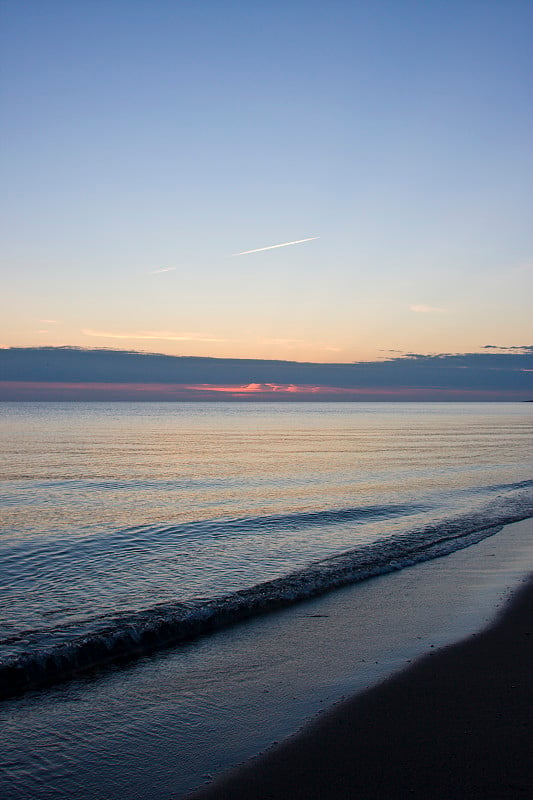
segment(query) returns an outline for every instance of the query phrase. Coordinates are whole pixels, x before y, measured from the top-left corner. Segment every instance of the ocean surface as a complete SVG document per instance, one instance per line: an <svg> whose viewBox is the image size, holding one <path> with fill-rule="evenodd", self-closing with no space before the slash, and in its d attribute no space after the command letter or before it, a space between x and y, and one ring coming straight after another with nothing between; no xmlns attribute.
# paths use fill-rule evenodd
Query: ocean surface
<svg viewBox="0 0 533 800"><path fill-rule="evenodd" d="M1 567L0 676L4 696L64 680L83 670L117 663L199 636L207 636L221 627L331 589L452 552L487 537L501 525L533 515L533 406L529 404L185 403L145 404L20 403L0 405L0 463Z"/></svg>
<svg viewBox="0 0 533 800"><path fill-rule="evenodd" d="M533 516L533 404L448 404L252 403L158 404L0 403L0 682L2 698L0 705L0 797L34 800L174 799L220 770L236 764L291 732L322 707L385 676L425 651L480 627L533 562L530 522L507 525Z"/></svg>

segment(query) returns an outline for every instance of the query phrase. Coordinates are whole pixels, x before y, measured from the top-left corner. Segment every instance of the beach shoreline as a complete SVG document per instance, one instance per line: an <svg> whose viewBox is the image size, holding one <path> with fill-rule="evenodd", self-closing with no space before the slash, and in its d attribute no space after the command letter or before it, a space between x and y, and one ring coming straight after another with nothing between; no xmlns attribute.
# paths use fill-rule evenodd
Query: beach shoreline
<svg viewBox="0 0 533 800"><path fill-rule="evenodd" d="M477 544L436 559L331 592L301 604L242 623L163 654L102 675L96 680L80 680L2 703L0 721L6 731L0 782L0 793L4 798L39 797L48 800L67 796L93 800L118 796L126 800L143 800L154 797L176 800L243 765L278 743L286 742L298 732L326 718L344 699L360 695L432 652L459 641L489 626L533 568L533 518L510 524ZM280 797L293 796L282 785Z"/></svg>
<svg viewBox="0 0 533 800"><path fill-rule="evenodd" d="M470 798L502 800L529 796L533 780L532 742L533 736L533 686L529 669L533 660L533 574L521 586L489 627L465 640L424 655L411 666L374 687L339 704L312 720L298 734L223 776L207 787L186 795L187 800L250 800L356 798L441 798L447 800Z"/></svg>

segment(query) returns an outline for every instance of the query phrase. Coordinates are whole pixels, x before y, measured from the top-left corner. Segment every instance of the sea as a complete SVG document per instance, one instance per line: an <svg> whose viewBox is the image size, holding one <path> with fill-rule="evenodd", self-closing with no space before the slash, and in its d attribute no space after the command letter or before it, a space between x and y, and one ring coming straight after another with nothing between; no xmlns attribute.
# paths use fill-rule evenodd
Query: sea
<svg viewBox="0 0 533 800"><path fill-rule="evenodd" d="M340 630L345 632L354 591L379 628L385 597L394 589L411 610L432 603L408 575L435 582L441 575L430 562L446 562L451 574L454 555L468 548L470 561L493 543L504 526L533 517L533 403L147 403L20 403L0 403L0 719L6 745L0 758L0 794L7 798L130 798L175 797L270 743L269 735L287 734L317 708L305 706L305 680L291 700L262 698L259 707L248 698L269 693L276 659L283 659L305 627L335 616L338 637L322 648L335 650ZM312 659L315 630L306 629L307 660ZM330 684L350 691L349 678L330 678ZM372 640L388 650L383 632ZM265 716L274 720L264 741ZM233 741L226 726L239 728ZM246 638L247 655L237 655ZM179 752L168 743L182 741Z"/></svg>

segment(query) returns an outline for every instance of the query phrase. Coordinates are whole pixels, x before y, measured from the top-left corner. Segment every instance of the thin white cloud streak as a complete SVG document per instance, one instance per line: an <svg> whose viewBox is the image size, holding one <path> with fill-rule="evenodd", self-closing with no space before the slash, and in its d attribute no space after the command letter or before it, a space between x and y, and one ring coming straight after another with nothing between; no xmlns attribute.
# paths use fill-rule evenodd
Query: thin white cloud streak
<svg viewBox="0 0 533 800"><path fill-rule="evenodd" d="M159 340L189 342L200 342L223 343L229 341L228 339L211 337L205 336L201 334L191 333L183 333L183 334L167 331L145 331L126 333L116 333L104 331L97 331L90 329L82 329L82 334L93 337L127 340Z"/></svg>
<svg viewBox="0 0 533 800"><path fill-rule="evenodd" d="M443 308L430 306L426 305L412 305L409 307L412 312L419 313L447 313L447 309Z"/></svg>
<svg viewBox="0 0 533 800"><path fill-rule="evenodd" d="M288 242L259 248L232 254L232 256L238 256L255 253L288 246L315 240L321 237L316 236L314 237L310 237L305 239Z"/></svg>
<svg viewBox="0 0 533 800"><path fill-rule="evenodd" d="M152 271L147 273L149 275L153 275L165 273L176 270L176 267L169 267L167 268L163 268Z"/></svg>
<svg viewBox="0 0 533 800"><path fill-rule="evenodd" d="M42 319L40 320L42 323L49 324L58 324L59 321L54 319Z"/></svg>

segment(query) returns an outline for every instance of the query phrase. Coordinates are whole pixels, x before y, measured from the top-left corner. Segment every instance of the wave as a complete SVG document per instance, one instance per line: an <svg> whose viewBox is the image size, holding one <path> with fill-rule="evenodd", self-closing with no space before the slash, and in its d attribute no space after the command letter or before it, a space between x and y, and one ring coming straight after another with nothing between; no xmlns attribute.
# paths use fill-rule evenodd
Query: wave
<svg viewBox="0 0 533 800"><path fill-rule="evenodd" d="M273 514L254 517L245 517L202 520L178 525L164 526L142 526L128 529L128 532L146 533L152 536L155 532L160 537L166 535L174 537L184 536L188 539L204 537L206 535L220 537L237 535L241 537L247 534L252 534L259 530L263 532L269 531L276 532L281 528L294 530L318 526L335 525L347 522L366 522L376 519L390 519L396 517L420 513L430 510L431 506L420 504L386 504L388 505L362 506L351 508L326 509L318 511L302 511L284 514Z"/></svg>
<svg viewBox="0 0 533 800"><path fill-rule="evenodd" d="M501 499L486 507L483 512L457 516L413 530L406 534L365 545L311 564L299 571L215 598L196 598L186 601L158 604L139 612L108 615L100 619L95 630L52 647L9 658L0 664L0 698L5 699L29 690L63 682L87 672L131 660L210 633L244 620L276 610L327 592L333 589L443 556L476 543L498 532L503 525L533 516L533 500L529 493L518 497ZM308 522L327 521L330 512L309 512Z"/></svg>

